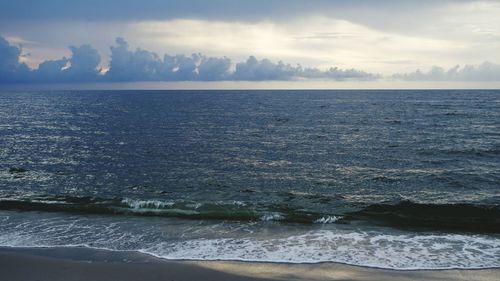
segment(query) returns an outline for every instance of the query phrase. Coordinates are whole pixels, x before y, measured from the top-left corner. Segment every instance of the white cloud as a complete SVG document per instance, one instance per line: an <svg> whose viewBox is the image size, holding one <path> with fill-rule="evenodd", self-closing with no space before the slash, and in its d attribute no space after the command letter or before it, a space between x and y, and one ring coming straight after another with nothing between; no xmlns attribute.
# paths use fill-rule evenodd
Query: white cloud
<svg viewBox="0 0 500 281"><path fill-rule="evenodd" d="M99 12L95 21L85 21L85 8L81 11L70 9L69 14L74 13L75 17L55 15L56 20L44 20L38 17L36 22L8 18L0 26L0 34L9 35L11 43L22 42L24 52L32 54L22 59L31 67L47 59L54 60L63 56L69 56L70 52L60 46L90 44L100 52L102 59L99 67L107 67L111 54L108 47L117 35L127 38L133 49L140 47L156 53L187 54L200 52L212 57L226 57L234 61L245 61L249 55L263 58L327 70L333 65L344 69L357 68L386 75L411 72L415 69L424 69L432 65L440 65L447 69L457 64L479 64L485 61L500 62L500 1L385 1L318 1L313 4L309 2L291 1L289 5L281 6L272 1L257 1L241 4L225 1L228 5L200 4L207 9L195 9L181 1L175 1L168 13L159 13L152 9L161 2L144 4L145 9L150 9L152 14L148 16L146 10L134 11L110 11L109 20ZM112 1L95 1L96 5L109 8ZM136 11L140 16L134 17Z"/></svg>
<svg viewBox="0 0 500 281"><path fill-rule="evenodd" d="M450 52L459 52L461 47L444 40L391 33L386 32L347 21L314 16L283 22L271 22L267 21L246 23L238 22L221 22L198 20L180 20L132 23L129 29L131 33L127 37L132 38L134 42L147 42L146 47L153 50L163 49L173 52L194 52L198 51L218 56L225 55L240 61L250 54L275 60L282 60L307 66L316 67L327 70L332 64L344 68L362 65L364 69L374 72L389 73L403 69L395 69L395 67L417 68L434 63L437 58L441 58ZM403 66L396 66L390 61L410 61L414 62Z"/></svg>
<svg viewBox="0 0 500 281"><path fill-rule="evenodd" d="M444 69L443 67L433 66L430 70L426 72L419 70L413 72L393 75L393 78L401 80L418 81L500 81L500 65L487 62L485 62L479 65L466 65L462 67L458 65L449 69Z"/></svg>
<svg viewBox="0 0 500 281"><path fill-rule="evenodd" d="M116 39L115 46L111 47L111 60L106 73L98 68L101 58L97 50L90 45L85 44L78 47L70 46L71 56L67 58L43 61L36 70L31 70L24 64L19 62L21 55L21 48L10 44L0 36L0 82L8 84L21 82L32 83L104 82L169 81L261 81L280 80L287 81L302 78L340 80L371 80L380 78L376 75L355 69L343 70L336 67L325 71L315 68L303 69L301 65L293 66L281 62L275 63L267 59L259 60L251 55L245 62L237 63L233 72L231 59L224 57L207 57L199 53L195 53L190 56L182 55L164 55L162 60L156 53L141 49L130 50L128 43L121 36Z"/></svg>

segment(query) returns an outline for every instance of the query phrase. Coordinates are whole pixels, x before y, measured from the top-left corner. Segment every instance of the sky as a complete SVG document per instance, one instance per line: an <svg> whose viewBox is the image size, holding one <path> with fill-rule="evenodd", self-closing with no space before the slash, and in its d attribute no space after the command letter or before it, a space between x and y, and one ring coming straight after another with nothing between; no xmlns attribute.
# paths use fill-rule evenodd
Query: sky
<svg viewBox="0 0 500 281"><path fill-rule="evenodd" d="M224 88L500 88L500 1L444 0L399 0L359 1L335 0L169 0L65 0L0 0L0 85L72 85L76 87L123 87Z"/></svg>

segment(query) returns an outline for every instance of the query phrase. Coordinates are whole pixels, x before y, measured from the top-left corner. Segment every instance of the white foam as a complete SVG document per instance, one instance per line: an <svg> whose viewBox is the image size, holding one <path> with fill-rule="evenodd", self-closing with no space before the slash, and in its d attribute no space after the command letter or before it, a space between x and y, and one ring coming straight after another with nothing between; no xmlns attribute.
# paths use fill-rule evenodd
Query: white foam
<svg viewBox="0 0 500 281"><path fill-rule="evenodd" d="M122 251L138 251L166 259L183 260L231 260L269 262L304 263L335 262L364 266L404 270L411 269L485 268L500 267L500 235L431 234L404 232L390 232L379 230L364 231L332 224L312 228L288 228L263 222L245 226L256 231L248 232L243 225L226 223L201 225L191 221L160 219L108 217L61 216L57 214L44 214L5 212L0 212L0 246L23 247L60 247L77 246ZM280 218L275 214L270 214L269 219Z"/></svg>
<svg viewBox="0 0 500 281"><path fill-rule="evenodd" d="M324 224L334 223L343 218L341 217L343 216L327 216L316 220L315 223L319 223Z"/></svg>
<svg viewBox="0 0 500 281"><path fill-rule="evenodd" d="M277 213L268 213L270 214L265 214L261 217L261 221L279 221L284 219L284 218L281 214Z"/></svg>
<svg viewBox="0 0 500 281"><path fill-rule="evenodd" d="M248 205L244 202L235 200L233 201L233 205L238 206L240 206L243 207Z"/></svg>
<svg viewBox="0 0 500 281"><path fill-rule="evenodd" d="M170 207L174 205L174 202L166 202L158 200L135 200L126 198L122 200L122 203L126 204L132 208L137 209L146 208L150 208L155 207L153 208L159 209L167 207Z"/></svg>
<svg viewBox="0 0 500 281"><path fill-rule="evenodd" d="M301 235L278 239L261 240L257 239L201 239L185 241L178 243L161 243L152 247L139 250L142 252L166 259L195 260L229 260L296 263L306 263L335 262L373 267L405 270L416 269L482 268L500 267L500 240L476 236L454 235L423 235L419 236L358 233L344 233L340 234L330 231L316 231Z"/></svg>

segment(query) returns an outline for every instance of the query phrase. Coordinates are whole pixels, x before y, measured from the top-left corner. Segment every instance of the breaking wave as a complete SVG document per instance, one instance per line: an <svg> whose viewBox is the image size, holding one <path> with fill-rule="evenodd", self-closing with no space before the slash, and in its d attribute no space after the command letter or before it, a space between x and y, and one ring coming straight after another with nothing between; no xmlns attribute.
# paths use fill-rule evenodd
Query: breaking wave
<svg viewBox="0 0 500 281"><path fill-rule="evenodd" d="M357 211L333 214L320 213L302 208L286 208L278 204L274 205L252 204L238 201L220 202L201 202L179 201L149 200L139 200L127 198L118 198L110 199L90 197L43 197L29 199L7 198L0 199L0 210L59 212L90 214L121 215L167 217L200 220L257 221L272 221L281 223L320 224L341 223L343 224L357 222L416 230L446 230L485 233L500 233L500 207L496 205L452 204L426 204L403 201L368 205L360 203Z"/></svg>

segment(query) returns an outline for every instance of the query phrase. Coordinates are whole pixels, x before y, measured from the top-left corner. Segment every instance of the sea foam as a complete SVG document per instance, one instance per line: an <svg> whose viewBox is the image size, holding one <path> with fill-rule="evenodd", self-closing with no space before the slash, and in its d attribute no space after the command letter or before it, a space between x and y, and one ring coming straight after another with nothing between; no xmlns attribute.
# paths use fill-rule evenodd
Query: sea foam
<svg viewBox="0 0 500 281"><path fill-rule="evenodd" d="M389 232L385 229L365 231L348 228L335 224L322 224L313 229L306 227L291 227L286 229L264 222L243 224L223 222L218 224L208 223L201 224L196 222L163 218L159 219L131 218L127 220L107 216L89 217L85 216L36 213L22 213L0 211L0 246L9 247L86 247L119 251L136 251L171 260L230 260L268 262L307 263L334 262L373 267L404 270L414 269L481 268L500 267L500 239L498 235L426 233L415 233L403 231Z"/></svg>

